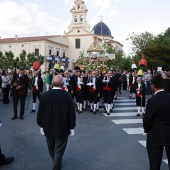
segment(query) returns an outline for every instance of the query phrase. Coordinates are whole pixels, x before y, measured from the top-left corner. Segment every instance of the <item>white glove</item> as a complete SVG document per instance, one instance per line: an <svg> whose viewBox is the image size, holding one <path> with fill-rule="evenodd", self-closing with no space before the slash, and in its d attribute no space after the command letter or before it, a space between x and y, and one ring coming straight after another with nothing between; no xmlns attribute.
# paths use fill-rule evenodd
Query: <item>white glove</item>
<svg viewBox="0 0 170 170"><path fill-rule="evenodd" d="M40 131L41 135L44 135L44 129L42 128L40 128Z"/></svg>
<svg viewBox="0 0 170 170"><path fill-rule="evenodd" d="M75 133L74 129L70 129L70 136L74 136L75 134Z"/></svg>

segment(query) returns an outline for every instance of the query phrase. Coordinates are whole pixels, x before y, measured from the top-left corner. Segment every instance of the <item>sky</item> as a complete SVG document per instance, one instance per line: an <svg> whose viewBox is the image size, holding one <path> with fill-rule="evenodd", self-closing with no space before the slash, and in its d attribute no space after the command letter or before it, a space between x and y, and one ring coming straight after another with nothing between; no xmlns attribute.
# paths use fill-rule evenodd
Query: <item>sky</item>
<svg viewBox="0 0 170 170"><path fill-rule="evenodd" d="M164 32L170 27L170 16L169 12L170 6L170 0L84 0L85 3L88 10L87 15L87 20L91 27L91 29L101 20L100 16L103 15L103 21L110 29L114 40L118 41L124 45L123 50L127 55L131 53L131 46L130 42L126 41L126 38L130 36L134 32L138 34L148 31L154 35L157 35ZM75 0L0 0L0 38L16 37L15 36L23 37L45 35L63 35L66 30L70 24L72 19L72 14L68 11L73 7Z"/></svg>

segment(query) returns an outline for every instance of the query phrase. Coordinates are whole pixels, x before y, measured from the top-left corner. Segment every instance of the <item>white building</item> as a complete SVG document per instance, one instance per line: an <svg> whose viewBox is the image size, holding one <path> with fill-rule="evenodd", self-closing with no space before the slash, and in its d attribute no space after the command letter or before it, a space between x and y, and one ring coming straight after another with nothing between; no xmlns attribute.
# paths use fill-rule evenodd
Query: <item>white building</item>
<svg viewBox="0 0 170 170"><path fill-rule="evenodd" d="M94 37L98 38L100 44L107 42L111 43L115 49L115 51L122 50L123 45L117 41L113 40L114 39L108 26L104 23L102 21L95 25L91 31L90 26L87 21L86 18L87 9L84 2L81 0L76 0L73 7L70 11L72 15L72 20L67 32L64 33L64 35L39 36L33 37L20 37L16 35L15 38L10 38L0 39L0 51L4 52L11 50L14 54L15 57L19 56L22 50L26 50L27 53L31 53L34 52L36 56L41 54L41 55L46 57L45 63L41 69L46 70L51 62L52 58L51 55L63 57L68 57L70 61L68 69L72 69L72 61L76 61L79 56L80 51L86 51L94 41Z"/></svg>

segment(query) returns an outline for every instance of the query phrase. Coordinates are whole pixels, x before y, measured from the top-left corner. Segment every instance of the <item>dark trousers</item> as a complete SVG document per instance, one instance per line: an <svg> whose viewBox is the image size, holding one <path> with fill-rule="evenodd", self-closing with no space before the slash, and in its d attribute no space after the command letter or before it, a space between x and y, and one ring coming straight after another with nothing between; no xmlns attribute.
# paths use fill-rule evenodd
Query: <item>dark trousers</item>
<svg viewBox="0 0 170 170"><path fill-rule="evenodd" d="M137 97L136 95L136 106L140 106L145 107L145 101L146 103L145 96L143 96L141 100L141 97Z"/></svg>
<svg viewBox="0 0 170 170"><path fill-rule="evenodd" d="M3 103L5 104L9 103L9 90L11 89L7 88L3 88L2 91L3 89Z"/></svg>
<svg viewBox="0 0 170 170"><path fill-rule="evenodd" d="M1 152L1 148L0 151L0 165L3 165L5 161L5 157Z"/></svg>
<svg viewBox="0 0 170 170"><path fill-rule="evenodd" d="M104 102L105 103L111 104L113 101L113 91L111 90L103 90L103 94Z"/></svg>
<svg viewBox="0 0 170 170"><path fill-rule="evenodd" d="M84 92L82 91L76 91L75 98L76 96L76 102L82 103L83 105Z"/></svg>
<svg viewBox="0 0 170 170"><path fill-rule="evenodd" d="M130 93L134 93L133 86L134 85L130 85Z"/></svg>
<svg viewBox="0 0 170 170"><path fill-rule="evenodd" d="M19 99L20 101L20 116L23 116L24 115L25 105L26 96L25 95L23 96L17 95L13 95L13 104L14 116L17 116L17 107Z"/></svg>
<svg viewBox="0 0 170 170"><path fill-rule="evenodd" d="M65 149L67 145L67 141L68 139L63 140L59 140L49 137L46 136L46 139L48 147L49 153L53 161L53 170L61 170L61 165L62 159Z"/></svg>
<svg viewBox="0 0 170 170"><path fill-rule="evenodd" d="M147 145L147 149L150 165L150 170L160 170L161 163L162 161L163 151L164 147L163 146ZM169 146L165 147L165 148L168 160L169 170L170 168L170 146Z"/></svg>
<svg viewBox="0 0 170 170"><path fill-rule="evenodd" d="M127 90L127 81L125 82L123 82L123 90Z"/></svg>
<svg viewBox="0 0 170 170"><path fill-rule="evenodd" d="M38 93L41 93L37 90L35 90L37 91L33 90L33 103L36 103L36 100L37 96L40 101L40 94Z"/></svg>
<svg viewBox="0 0 170 170"><path fill-rule="evenodd" d="M146 84L147 90L146 94L149 95L151 94L151 85L150 81L147 81Z"/></svg>
<svg viewBox="0 0 170 170"><path fill-rule="evenodd" d="M94 101L94 104L97 104L98 99L97 95L98 95L96 90L94 91L89 91L89 99L90 103L93 103Z"/></svg>

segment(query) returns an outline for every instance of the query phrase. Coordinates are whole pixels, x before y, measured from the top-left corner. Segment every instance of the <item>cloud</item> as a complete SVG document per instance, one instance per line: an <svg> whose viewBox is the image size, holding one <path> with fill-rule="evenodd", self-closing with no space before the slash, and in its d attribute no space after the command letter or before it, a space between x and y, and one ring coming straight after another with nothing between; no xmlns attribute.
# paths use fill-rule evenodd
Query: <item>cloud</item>
<svg viewBox="0 0 170 170"><path fill-rule="evenodd" d="M0 4L0 16L4 17L1 17L0 28L1 37L14 37L14 35L38 35L42 32L47 32L50 34L63 34L63 28L59 28L58 25L63 25L61 19L54 17L47 13L40 10L40 8L39 4L35 3L17 3L10 1L5 1L1 3Z"/></svg>

